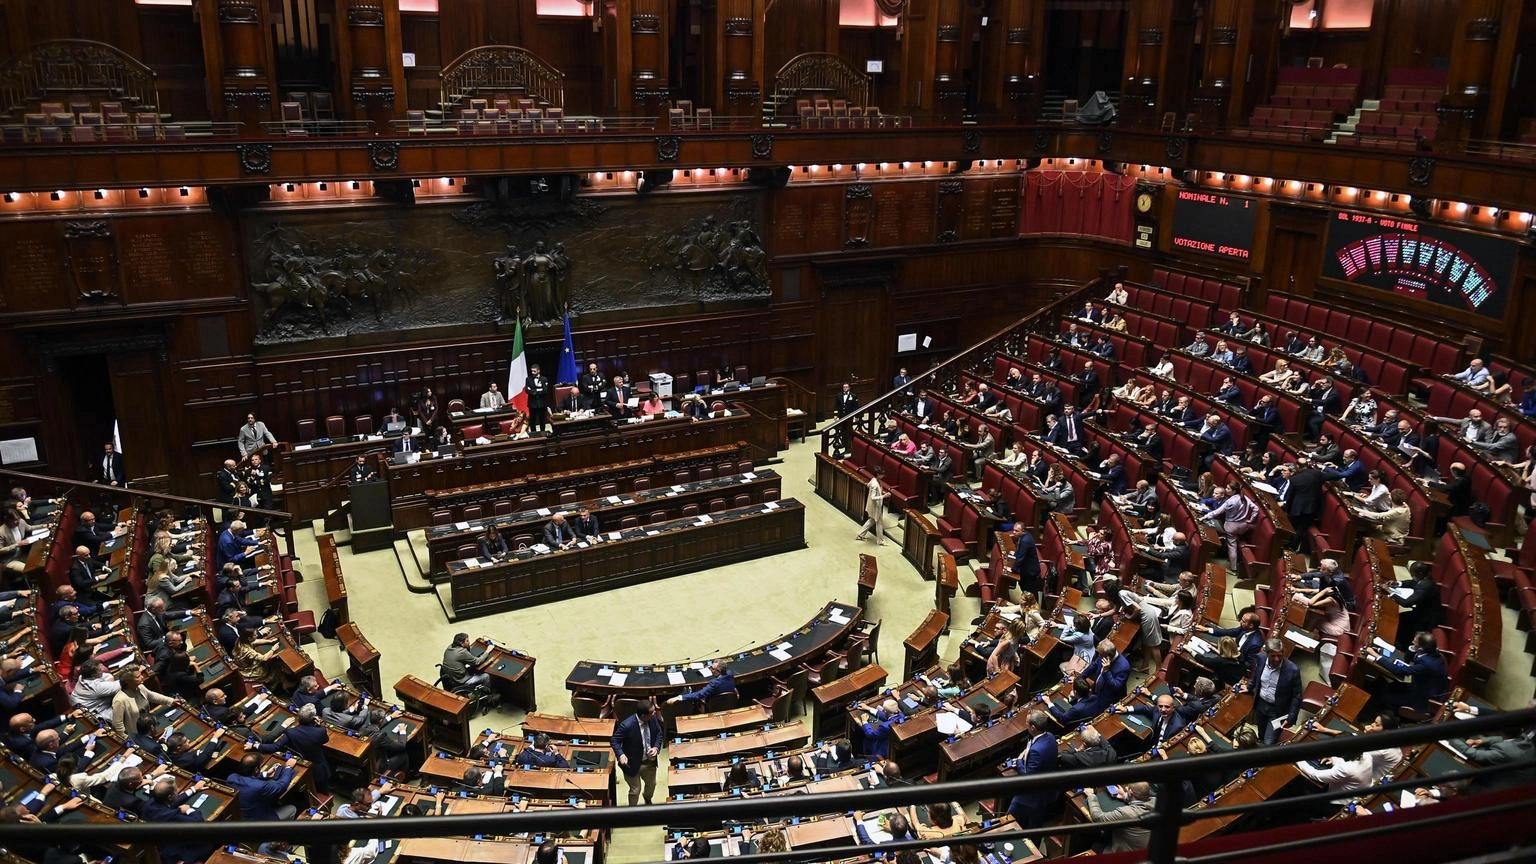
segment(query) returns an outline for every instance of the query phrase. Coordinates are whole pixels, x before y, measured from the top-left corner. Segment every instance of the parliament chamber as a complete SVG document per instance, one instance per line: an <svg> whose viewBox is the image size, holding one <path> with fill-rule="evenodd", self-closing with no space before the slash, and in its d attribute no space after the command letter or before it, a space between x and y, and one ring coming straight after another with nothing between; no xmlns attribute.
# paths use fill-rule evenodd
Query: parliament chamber
<svg viewBox="0 0 1536 864"><path fill-rule="evenodd" d="M1531 860L1536 836L1526 812L1536 775L1536 129L1536 9L1521 0L719 0L0 0L0 480L4 485L0 601L0 860L44 864L377 864L452 861L589 864L745 856L764 862L1274 861L1371 855L1411 862Z"/></svg>

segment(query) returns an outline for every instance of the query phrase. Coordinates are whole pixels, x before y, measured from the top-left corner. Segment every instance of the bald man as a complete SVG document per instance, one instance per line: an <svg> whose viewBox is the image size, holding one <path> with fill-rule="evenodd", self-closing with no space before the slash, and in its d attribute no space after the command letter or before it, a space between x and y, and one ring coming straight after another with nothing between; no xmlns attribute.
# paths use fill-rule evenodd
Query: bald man
<svg viewBox="0 0 1536 864"><path fill-rule="evenodd" d="M70 571L70 583L79 598L96 603L104 602L109 598L97 586L110 576L109 570L94 558L89 547L79 544L75 549L75 554Z"/></svg>

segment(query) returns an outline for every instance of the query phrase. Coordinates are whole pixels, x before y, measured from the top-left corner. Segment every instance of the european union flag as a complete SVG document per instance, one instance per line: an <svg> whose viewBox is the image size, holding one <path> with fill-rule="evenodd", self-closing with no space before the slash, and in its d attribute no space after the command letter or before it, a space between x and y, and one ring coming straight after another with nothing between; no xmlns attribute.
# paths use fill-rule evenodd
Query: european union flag
<svg viewBox="0 0 1536 864"><path fill-rule="evenodd" d="M577 382L579 374L579 366L574 352L569 314L563 315L564 329L564 340L556 377L556 383L573 384Z"/></svg>

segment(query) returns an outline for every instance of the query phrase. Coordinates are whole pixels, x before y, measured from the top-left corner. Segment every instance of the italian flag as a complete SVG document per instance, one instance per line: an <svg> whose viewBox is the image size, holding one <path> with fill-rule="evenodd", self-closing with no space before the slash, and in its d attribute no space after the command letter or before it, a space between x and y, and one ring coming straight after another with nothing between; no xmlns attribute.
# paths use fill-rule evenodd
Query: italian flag
<svg viewBox="0 0 1536 864"><path fill-rule="evenodd" d="M526 385L528 374L528 366L524 349L523 333L520 319L516 324L509 377L505 392L505 396L509 404L514 406L525 415L528 411L528 400L526 390Z"/></svg>

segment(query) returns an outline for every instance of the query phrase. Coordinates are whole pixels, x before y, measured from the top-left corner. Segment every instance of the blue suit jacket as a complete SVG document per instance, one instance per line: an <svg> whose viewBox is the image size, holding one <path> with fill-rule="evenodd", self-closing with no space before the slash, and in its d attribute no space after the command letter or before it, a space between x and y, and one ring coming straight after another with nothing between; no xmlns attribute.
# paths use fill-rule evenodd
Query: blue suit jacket
<svg viewBox="0 0 1536 864"><path fill-rule="evenodd" d="M1201 433L1201 439L1209 444L1213 449L1223 455L1230 455L1232 450L1232 437L1229 427L1224 423L1220 423L1213 429L1209 429Z"/></svg>
<svg viewBox="0 0 1536 864"><path fill-rule="evenodd" d="M1264 638L1261 631L1257 630L1246 632L1240 627L1214 628L1212 635L1217 637L1230 636L1238 640L1239 658L1246 668L1252 669L1254 659L1259 653L1262 648Z"/></svg>
<svg viewBox="0 0 1536 864"><path fill-rule="evenodd" d="M1050 772L1057 769L1059 745L1055 736L1050 733L1042 733L1030 742L1022 758L1013 760L1012 765L1021 775L1030 775ZM1027 805L1041 807L1047 806L1056 798L1058 793L1047 791L1020 793L1014 800Z"/></svg>
<svg viewBox="0 0 1536 864"><path fill-rule="evenodd" d="M1358 491L1364 487L1366 480L1366 471L1362 462L1358 458L1343 467L1327 469L1323 472L1323 476L1327 479L1341 480L1352 491Z"/></svg>
<svg viewBox="0 0 1536 864"><path fill-rule="evenodd" d="M686 702L703 702L720 693L736 691L733 674L727 670L708 681L702 688L683 694L680 698Z"/></svg>
<svg viewBox="0 0 1536 864"><path fill-rule="evenodd" d="M1040 563L1036 541L1032 534L1026 530L1019 536L1013 559L1011 572L1018 577L1022 583L1031 584L1037 584L1040 577Z"/></svg>
<svg viewBox="0 0 1536 864"><path fill-rule="evenodd" d="M872 721L863 724L861 728L864 739L864 748L868 756L884 759L890 755L891 745L891 728L905 719L901 713L888 714L882 709L876 712Z"/></svg>
<svg viewBox="0 0 1536 864"><path fill-rule="evenodd" d="M631 713L617 724L611 740L611 746L616 755L622 755L627 757L628 764L619 766L625 774L632 775L639 773L644 756L644 748L639 715ZM659 748L662 743L662 724L658 712L653 712L649 725L652 746Z"/></svg>
<svg viewBox="0 0 1536 864"><path fill-rule="evenodd" d="M280 767L271 780L235 774L223 781L235 788L243 819L255 821L277 821L276 804L282 798L294 776L295 770L285 765Z"/></svg>
<svg viewBox="0 0 1536 864"><path fill-rule="evenodd" d="M1395 657L1384 660L1384 665L1398 674L1411 677L1406 693L1390 701L1422 711L1427 709L1429 700L1444 697L1450 686L1443 657L1436 651L1420 653L1411 651L1407 660Z"/></svg>
<svg viewBox="0 0 1536 864"><path fill-rule="evenodd" d="M1127 480L1123 465L1116 464L1104 473L1103 482L1107 493L1116 495L1123 494L1127 488Z"/></svg>
<svg viewBox="0 0 1536 864"><path fill-rule="evenodd" d="M321 725L308 726L300 724L284 729L271 742L261 744L258 749L262 752L270 753L285 749L312 763L312 767L315 785L323 790L328 785L331 771L324 747L329 738L329 731Z"/></svg>
<svg viewBox="0 0 1536 864"><path fill-rule="evenodd" d="M1155 734L1160 718L1153 705L1138 705L1133 707L1125 713L1138 715L1148 718L1152 726L1154 733L1149 739L1149 745L1156 745L1177 735L1188 725L1190 718L1176 708L1167 721L1167 729L1159 736Z"/></svg>
<svg viewBox="0 0 1536 864"><path fill-rule="evenodd" d="M260 541L251 536L244 536L236 537L229 529L225 529L218 537L217 546L217 563L221 568L224 563L232 561L244 561L249 554L249 547L258 546Z"/></svg>

